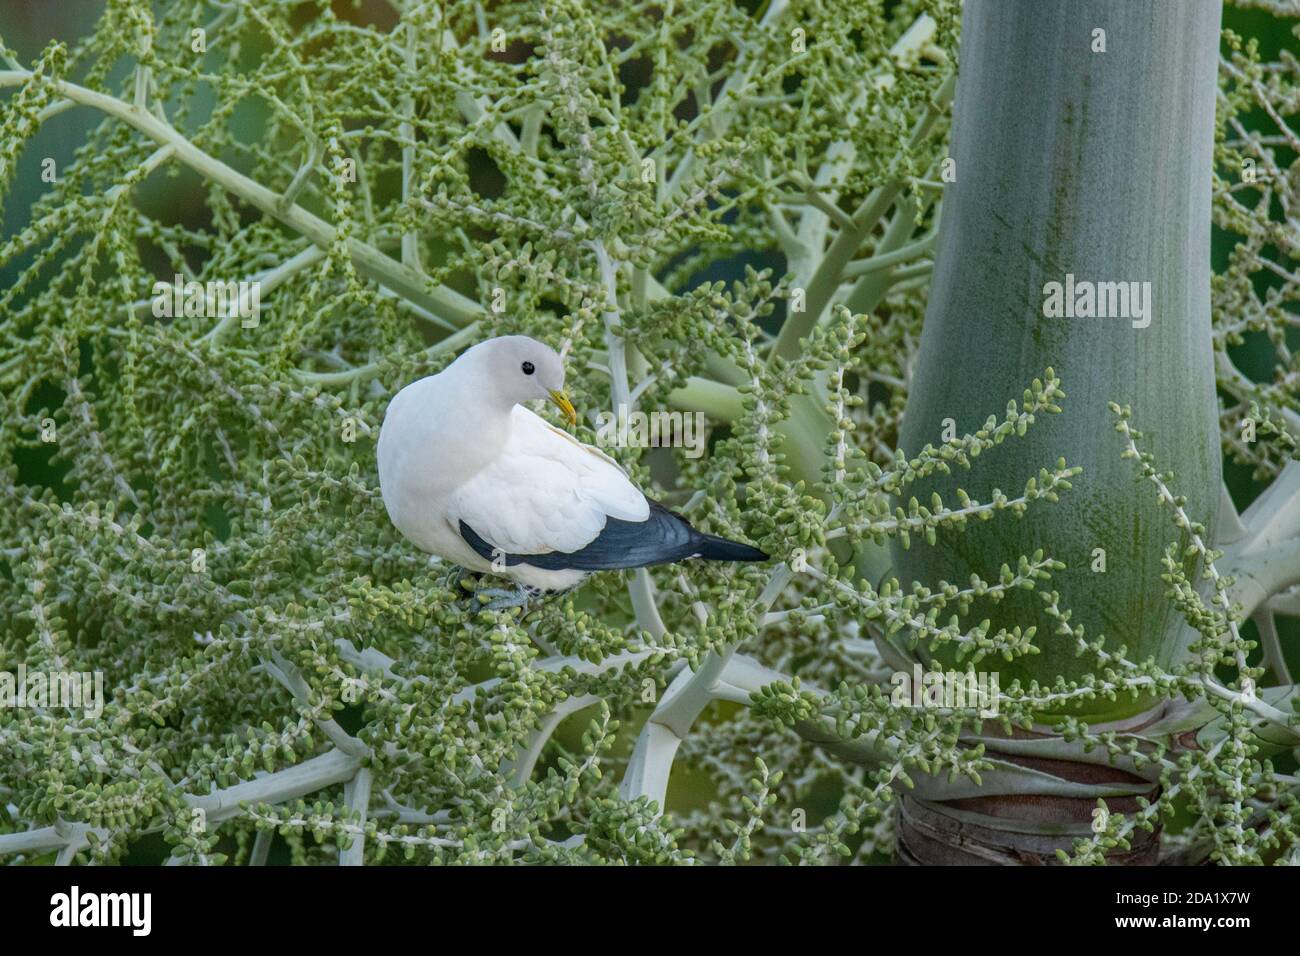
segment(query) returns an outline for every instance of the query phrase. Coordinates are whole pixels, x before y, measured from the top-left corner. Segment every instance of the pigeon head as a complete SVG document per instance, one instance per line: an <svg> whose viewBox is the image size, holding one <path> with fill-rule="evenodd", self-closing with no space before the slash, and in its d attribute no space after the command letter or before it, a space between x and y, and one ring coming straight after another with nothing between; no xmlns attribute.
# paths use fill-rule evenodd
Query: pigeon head
<svg viewBox="0 0 1300 956"><path fill-rule="evenodd" d="M571 424L576 424L577 414L564 390L565 372L561 358L552 348L530 337L517 335L498 337L479 344L467 352L463 358L468 358L472 353L487 373L487 377L498 394L512 405L538 399L546 399L555 403L564 413Z"/></svg>

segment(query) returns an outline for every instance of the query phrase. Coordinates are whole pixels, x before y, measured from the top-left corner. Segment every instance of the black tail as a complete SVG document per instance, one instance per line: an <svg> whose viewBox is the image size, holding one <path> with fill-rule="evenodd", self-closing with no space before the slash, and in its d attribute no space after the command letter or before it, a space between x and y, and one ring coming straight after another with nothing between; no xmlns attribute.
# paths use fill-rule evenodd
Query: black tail
<svg viewBox="0 0 1300 956"><path fill-rule="evenodd" d="M709 560L752 562L768 560L769 556L758 548L717 536L696 532L699 536L699 557Z"/></svg>
<svg viewBox="0 0 1300 956"><path fill-rule="evenodd" d="M639 523L609 517L602 532L586 546L575 552L554 552L532 555L505 555L506 566L524 564L548 570L573 570L592 571L646 567L698 557L709 560L753 562L767 560L769 555L754 547L698 531L684 518L652 499L648 499L649 517ZM462 537L484 560L495 560L497 550L462 520L458 526Z"/></svg>

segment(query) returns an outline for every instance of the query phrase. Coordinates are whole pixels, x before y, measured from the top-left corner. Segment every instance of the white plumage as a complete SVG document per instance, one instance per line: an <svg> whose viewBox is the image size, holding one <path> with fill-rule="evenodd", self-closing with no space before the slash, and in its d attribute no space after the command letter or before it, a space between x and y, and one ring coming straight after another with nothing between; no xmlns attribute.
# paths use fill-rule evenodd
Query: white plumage
<svg viewBox="0 0 1300 956"><path fill-rule="evenodd" d="M498 456L448 498L447 519L455 525L460 519L506 553L524 555L578 551L596 539L610 517L631 521L645 521L649 515L648 501L616 463L605 454L552 427L528 409L517 405L512 412L510 436Z"/></svg>
<svg viewBox="0 0 1300 956"><path fill-rule="evenodd" d="M685 520L648 500L612 458L550 425L518 402L549 398L573 418L574 413L563 391L564 374L561 360L551 349L527 337L514 336L489 340L470 349L444 371L406 386L388 405L377 450L381 493L391 521L415 545L472 571L498 573L533 589L558 590L575 586L592 570L640 566L696 556L735 560L761 560L765 555L753 548L697 532Z"/></svg>

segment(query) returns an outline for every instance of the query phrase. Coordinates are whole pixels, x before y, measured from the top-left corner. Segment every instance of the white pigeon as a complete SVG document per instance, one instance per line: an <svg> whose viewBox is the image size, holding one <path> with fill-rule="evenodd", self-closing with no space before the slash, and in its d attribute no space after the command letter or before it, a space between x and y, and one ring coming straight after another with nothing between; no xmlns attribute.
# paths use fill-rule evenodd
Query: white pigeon
<svg viewBox="0 0 1300 956"><path fill-rule="evenodd" d="M768 556L754 547L696 531L685 519L646 497L612 458L552 426L520 403L549 398L576 424L577 416L563 388L565 375L561 359L551 348L526 336L504 336L474 345L441 373L421 379L403 388L388 405L377 446L380 487L387 513L398 530L416 546L472 572L493 572L513 580L519 588L512 594L501 591L488 608L520 605L539 592L571 589L593 571L642 567L697 557L714 560L761 561Z"/></svg>

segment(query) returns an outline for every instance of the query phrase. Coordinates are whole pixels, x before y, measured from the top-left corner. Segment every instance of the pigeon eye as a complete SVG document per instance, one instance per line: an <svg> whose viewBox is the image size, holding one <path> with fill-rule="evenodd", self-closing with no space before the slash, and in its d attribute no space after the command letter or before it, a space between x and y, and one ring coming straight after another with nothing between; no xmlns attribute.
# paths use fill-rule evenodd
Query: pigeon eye
<svg viewBox="0 0 1300 956"><path fill-rule="evenodd" d="M532 375L535 370L535 366L529 360L522 363L521 369L525 375Z"/></svg>

